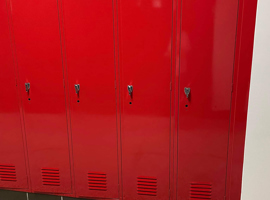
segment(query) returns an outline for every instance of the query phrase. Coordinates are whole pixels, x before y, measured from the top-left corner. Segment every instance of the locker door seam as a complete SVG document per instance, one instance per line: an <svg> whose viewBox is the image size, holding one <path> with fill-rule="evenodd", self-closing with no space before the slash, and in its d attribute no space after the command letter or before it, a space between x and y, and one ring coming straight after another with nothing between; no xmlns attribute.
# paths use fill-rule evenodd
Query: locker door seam
<svg viewBox="0 0 270 200"><path fill-rule="evenodd" d="M63 86L65 97L66 120L67 132L68 145L69 155L70 178L70 193L65 193L67 194L71 194L75 193L74 186L73 185L75 181L74 166L73 158L72 137L71 121L70 114L70 107L69 102L70 104L69 96L69 92L67 92L69 86L68 82L68 78L65 79L65 75L66 76L68 77L67 68L66 57L65 40L63 16L63 7L62 0L57 0L57 8L59 32L60 42L61 54L62 66L63 80L64 84ZM65 87L65 83L67 80L67 87Z"/></svg>
<svg viewBox="0 0 270 200"><path fill-rule="evenodd" d="M237 11L236 24L235 31L235 35L234 52L233 64L232 75L231 92L230 109L229 123L228 130L227 150L226 170L225 179L225 193L224 195L226 198L227 188L228 175L229 159L230 142L231 134L230 136L231 128L231 120L233 116L231 115L233 114L232 111L233 93L234 79L235 70L238 70L235 66L236 53L237 49L236 50L237 45L237 41L239 17L240 0L238 0ZM236 96L235 99L237 97L237 93L236 92Z"/></svg>
<svg viewBox="0 0 270 200"><path fill-rule="evenodd" d="M24 152L24 160L26 169L27 181L28 186L26 189L32 188L31 187L30 168L27 143L26 128L25 129L24 110L23 105L21 92L20 89L19 73L16 49L14 32L12 20L11 5L11 0L6 0L6 5L8 18L9 30L10 38L12 53L13 62L15 74L16 84L17 84L16 88L16 92L18 100L17 99L19 106L18 104L20 114L20 118L21 126L20 124L21 129L23 142Z"/></svg>
<svg viewBox="0 0 270 200"><path fill-rule="evenodd" d="M177 160L176 167L177 168L176 171L176 200L178 199L178 193L179 177L178 179L179 173L179 127L180 109L180 73L181 65L180 67L181 53L181 42L182 42L181 38L182 22L182 18L183 0L179 0L178 0L178 4L179 2L180 1L180 11L179 9L180 14L179 25L177 22L177 26L179 26L179 35L180 33L179 40L179 59L179 63L177 63L178 67L178 85L178 89L177 94L178 98L177 105L178 103L177 112L177 151L176 156Z"/></svg>
<svg viewBox="0 0 270 200"><path fill-rule="evenodd" d="M118 196L121 200L123 195L121 195L122 187L122 165L121 158L122 160L121 147L121 120L121 115L119 111L120 105L120 94L118 97L118 93L117 80L118 76L117 76L119 65L119 57L118 30L118 21L117 4L117 0L112 0L113 29L113 33L114 51L114 57L115 85L115 97L116 103L115 101L116 111L116 132L117 152L117 160L118 182ZM119 98L119 103L118 101Z"/></svg>
<svg viewBox="0 0 270 200"><path fill-rule="evenodd" d="M172 84L174 80L173 79L173 72L174 74L173 66L175 63L176 57L175 53L175 48L176 42L174 36L175 27L174 24L175 22L174 17L175 13L174 12L175 2L176 1L172 0L172 4L171 13L172 11L171 18L172 16L171 25L171 57L170 76L170 118L169 143L169 192L168 190L169 199L172 199L171 189L172 190L174 185L170 183L174 180L170 178L174 171L172 167L174 166L174 148L173 150L174 146L173 144L174 141L172 125L173 119L172 114L173 116L173 101L174 99L172 95L173 95L173 91Z"/></svg>

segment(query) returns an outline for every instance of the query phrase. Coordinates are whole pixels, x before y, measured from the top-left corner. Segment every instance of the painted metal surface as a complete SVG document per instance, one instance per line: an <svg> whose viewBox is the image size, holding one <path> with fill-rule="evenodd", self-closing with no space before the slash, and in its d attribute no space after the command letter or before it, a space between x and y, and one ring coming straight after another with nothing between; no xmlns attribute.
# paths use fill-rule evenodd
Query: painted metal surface
<svg viewBox="0 0 270 200"><path fill-rule="evenodd" d="M20 111L18 102L19 102L17 91L15 75L15 67L13 57L12 46L11 41L10 26L8 16L8 12L7 5L5 0L0 0L0 25L1 29L0 34L0 83L1 87L0 98L0 188L19 188L24 189L28 188L28 180L26 171L26 167L23 135L21 126Z"/></svg>
<svg viewBox="0 0 270 200"><path fill-rule="evenodd" d="M16 52L19 75L20 80L19 85L21 91L24 114L24 118L31 175L32 191L36 192L57 193L71 193L71 184L69 154L66 109L61 52L57 4L57 0L39 1L33 1L11 0L11 6ZM26 93L25 83L30 83L30 90Z"/></svg>
<svg viewBox="0 0 270 200"><path fill-rule="evenodd" d="M1 0L0 21L0 53L0 83L9 87L2 87L0 103L0 162L15 163L18 179L16 183L3 185L16 190L27 190L26 170L24 165L18 164L24 162L23 137L20 122L24 122L29 156L32 191L75 197L135 199L190 199L190 197L224 199L239 200L241 191L241 179L246 117L255 20L256 0L228 1L211 0L207 3L194 0L113 1L61 0L35 1L9 0L5 1ZM6 1L11 15L10 22L14 39L9 34ZM14 70L11 46L14 45L14 58L17 68ZM21 96L16 95L16 77L17 81ZM23 110L23 116L20 120L20 110ZM70 168L75 167L75 176Z"/></svg>
<svg viewBox="0 0 270 200"><path fill-rule="evenodd" d="M206 4L201 1L191 0L189 1L183 1L182 8L181 35L180 74L179 107L178 148L178 184L177 199L201 198L212 199L223 199L225 195L226 174L230 117L232 85L232 81L234 62L238 2L233 0L210 1ZM187 96L184 88L190 88L190 94Z"/></svg>
<svg viewBox="0 0 270 200"><path fill-rule="evenodd" d="M257 0L240 0L239 4L237 33L236 52L234 64L234 74L233 79L234 81L232 99L232 106L230 128L230 138L229 143L227 176L226 189L226 198L229 200L237 200L241 199L242 174L243 168L244 152L247 118L249 94L251 70L252 62L254 35L254 29L256 20L256 16Z"/></svg>
<svg viewBox="0 0 270 200"><path fill-rule="evenodd" d="M119 3L119 24L120 70L121 110L122 159L123 199L169 199L169 173L170 129L170 95L171 67L172 1L160 0L162 1L127 1L121 0ZM128 90L128 85L133 86L133 90L130 94Z"/></svg>
<svg viewBox="0 0 270 200"><path fill-rule="evenodd" d="M65 38L66 57L67 73L69 86L71 122L75 176L75 184L76 196L81 197L119 198L118 187L117 149L116 106L115 73L114 54L113 15L112 1L108 0L104 1L94 0L90 1L86 0L77 1L69 0L63 0L63 26ZM77 92L75 86L75 85L77 85ZM78 91L78 85L80 86Z"/></svg>

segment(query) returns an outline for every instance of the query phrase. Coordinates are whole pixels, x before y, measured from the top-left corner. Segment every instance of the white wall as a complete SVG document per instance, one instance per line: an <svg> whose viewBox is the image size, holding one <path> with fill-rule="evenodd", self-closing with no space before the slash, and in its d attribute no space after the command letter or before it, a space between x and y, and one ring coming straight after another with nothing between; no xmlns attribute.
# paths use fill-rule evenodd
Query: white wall
<svg viewBox="0 0 270 200"><path fill-rule="evenodd" d="M258 0L257 18L255 32L255 43L253 57L253 62L251 80L251 84L249 101L248 118L246 140L244 165L242 191L242 200L270 200L269 191L270 193L270 0Z"/></svg>

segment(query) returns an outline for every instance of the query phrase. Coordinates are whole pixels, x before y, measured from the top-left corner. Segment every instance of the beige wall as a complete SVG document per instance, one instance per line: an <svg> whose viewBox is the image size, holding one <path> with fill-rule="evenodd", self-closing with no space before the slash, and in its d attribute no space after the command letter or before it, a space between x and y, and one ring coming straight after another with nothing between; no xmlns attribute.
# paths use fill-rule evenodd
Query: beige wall
<svg viewBox="0 0 270 200"><path fill-rule="evenodd" d="M253 58L253 62L251 80L251 84L249 102L248 118L246 140L244 165L242 191L242 200L270 200L270 121L270 0L258 0L257 18L255 32L255 42Z"/></svg>

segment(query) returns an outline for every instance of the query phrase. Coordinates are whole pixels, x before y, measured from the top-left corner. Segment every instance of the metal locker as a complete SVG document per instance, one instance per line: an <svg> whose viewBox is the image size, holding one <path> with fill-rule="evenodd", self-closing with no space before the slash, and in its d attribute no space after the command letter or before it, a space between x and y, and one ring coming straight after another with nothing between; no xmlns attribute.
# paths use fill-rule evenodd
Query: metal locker
<svg viewBox="0 0 270 200"><path fill-rule="evenodd" d="M169 169L170 135L170 102L171 62L172 20L172 1L163 0L157 1L131 1L119 0L119 25L120 69L121 109L122 162L123 199L169 199Z"/></svg>
<svg viewBox="0 0 270 200"><path fill-rule="evenodd" d="M28 192L58 195L49 197L57 199L80 198L85 199L162 200L174 199L189 200L216 200L240 198L241 178L244 150L245 132L252 52L256 7L256 0L210 0L206 1L190 0L132 0L45 0L0 0L0 82L1 86L0 97L0 188ZM24 194L24 198L48 198L40 194Z"/></svg>
<svg viewBox="0 0 270 200"><path fill-rule="evenodd" d="M66 109L61 52L57 0L35 1L12 0L12 18L15 41L16 53L20 79L19 86L21 91L24 114L24 118L31 176L32 191L36 192L57 193L55 194L66 193L71 193L71 177L69 147L67 125Z"/></svg>
<svg viewBox="0 0 270 200"><path fill-rule="evenodd" d="M15 73L15 67L13 57L10 29L7 5L5 0L0 0L0 25L1 29L0 34L0 83L1 87L0 98L0 188L13 188L28 189L28 180L26 168L24 144L24 139L21 125L19 101L16 84Z"/></svg>
<svg viewBox="0 0 270 200"><path fill-rule="evenodd" d="M113 15L112 0L101 1L97 0L79 0L81 1L68 0L62 1L63 7L63 26L65 38L67 74L70 99L70 110L73 148L76 196L81 197L119 198L118 189L117 143L116 98L115 79Z"/></svg>
<svg viewBox="0 0 270 200"><path fill-rule="evenodd" d="M182 9L181 34L180 74L179 107L178 158L178 193L177 197L180 199L224 199L225 193L226 175L228 148L228 140L230 120L233 68L234 63L237 16L238 1L230 0L213 0L206 2L194 0L183 0ZM189 95L185 94L185 88L189 90Z"/></svg>

